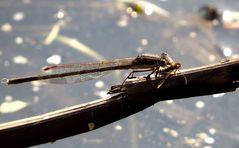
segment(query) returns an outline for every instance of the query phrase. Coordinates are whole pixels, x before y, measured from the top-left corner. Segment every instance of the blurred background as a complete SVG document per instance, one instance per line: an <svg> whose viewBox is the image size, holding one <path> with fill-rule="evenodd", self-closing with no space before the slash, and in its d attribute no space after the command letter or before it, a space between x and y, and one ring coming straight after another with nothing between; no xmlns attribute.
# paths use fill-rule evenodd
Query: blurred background
<svg viewBox="0 0 239 148"><path fill-rule="evenodd" d="M0 8L0 79L40 73L42 67L55 64L93 62L99 60L134 57L142 53L149 53L160 54L166 51L176 62L183 64L183 69L215 63L230 57L238 57L239 49L239 1L233 0L160 0L140 1L120 0L116 1L104 0L53 0L49 1L45 0L1 0ZM40 145L33 147L65 147L74 148L78 147L91 148L120 147L139 148L176 147L180 148L195 147L211 148L216 147L239 147L239 110L238 91L229 93L190 98L173 101L160 102L149 108L130 117L121 120L94 131L56 141L52 143ZM57 85L38 82L29 83L7 86L0 83L0 123L38 115L59 109L95 100L101 98L109 97L106 93L112 85L120 84L130 71L119 71L96 80L74 84Z"/></svg>

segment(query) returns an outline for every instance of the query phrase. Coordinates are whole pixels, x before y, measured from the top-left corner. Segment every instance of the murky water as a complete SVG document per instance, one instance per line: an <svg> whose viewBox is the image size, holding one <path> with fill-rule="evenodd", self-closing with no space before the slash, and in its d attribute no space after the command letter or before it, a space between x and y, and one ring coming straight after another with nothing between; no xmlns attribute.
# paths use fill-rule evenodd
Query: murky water
<svg viewBox="0 0 239 148"><path fill-rule="evenodd" d="M25 0L18 1L14 0L0 1L0 23L1 27L0 34L0 78L38 73L42 67L53 62L64 63L88 62L103 59L110 59L128 57L134 57L141 53L156 53L166 52L176 61L182 63L183 69L217 62L225 58L224 49L229 48L234 56L239 53L238 48L239 29L225 29L222 25L214 26L202 19L198 14L198 10L202 5L210 3L216 5L219 9L239 10L239 2L234 0L188 1L184 0L172 1L164 0L150 1L169 12L171 16L165 16L155 13L148 15L139 15L135 18L126 13L127 7L123 7L118 1L89 1L85 0L75 1L54 0L48 1L43 0L39 1ZM169 102L161 102L133 116L114 123L92 132L57 141L51 144L41 145L37 147L95 147L99 148L108 147L154 148L159 147L239 147L239 129L238 92L231 92L218 97L208 96L191 98ZM112 85L121 83L125 76L125 72L105 76L98 80L68 85L60 85L36 83L30 83L8 86L0 84L0 99L1 123L36 115L101 98ZM52 59L48 58L57 56L57 59ZM62 36L68 39L63 41ZM98 86L99 80L102 85Z"/></svg>

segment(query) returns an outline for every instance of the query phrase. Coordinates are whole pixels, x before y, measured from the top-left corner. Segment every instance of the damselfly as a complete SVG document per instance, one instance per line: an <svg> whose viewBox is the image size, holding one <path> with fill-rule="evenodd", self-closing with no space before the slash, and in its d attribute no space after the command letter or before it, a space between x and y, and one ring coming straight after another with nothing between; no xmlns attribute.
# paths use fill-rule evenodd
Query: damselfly
<svg viewBox="0 0 239 148"><path fill-rule="evenodd" d="M129 58L117 59L109 61L104 61L92 63L78 64L66 64L51 66L49 66L42 68L42 72L40 74L36 75L20 77L7 79L7 78L2 79L2 83L11 84L15 84L33 81L41 80L45 80L46 82L53 83L63 84L70 83L76 83L93 79L97 78L106 74L114 70L123 70L134 69L131 73L126 79L131 77L134 73L139 72L147 71L152 72L146 77L149 78L153 74L155 74L155 77L159 77L164 76L168 77L167 75L181 67L181 64L175 62L165 53L160 54L162 55L144 54L140 55L135 58Z"/></svg>
<svg viewBox="0 0 239 148"><path fill-rule="evenodd" d="M156 66L152 69L151 68L151 73L144 78L149 79L152 74L155 74L155 78L157 79L159 83L158 82L157 88L159 88L167 79L170 75L175 73L181 66L181 64L180 63L176 63L172 60L173 59L166 54L167 53L162 53L161 56L161 61L165 64L160 65L160 64ZM124 85L124 82L128 79L131 78L135 78L132 75L136 72L142 72L140 71L132 71L123 83L123 84L119 85L112 86L108 92L108 94L112 94L117 93L124 92L126 89ZM183 76L185 80L185 84L187 84L187 80L185 76L183 74ZM144 71L148 71L146 70L141 70Z"/></svg>

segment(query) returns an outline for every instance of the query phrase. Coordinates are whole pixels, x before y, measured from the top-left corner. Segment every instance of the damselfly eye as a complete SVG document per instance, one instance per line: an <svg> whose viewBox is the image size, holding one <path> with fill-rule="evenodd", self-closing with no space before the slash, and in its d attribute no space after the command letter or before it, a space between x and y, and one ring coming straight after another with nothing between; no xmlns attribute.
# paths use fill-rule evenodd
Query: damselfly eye
<svg viewBox="0 0 239 148"><path fill-rule="evenodd" d="M161 57L167 57L168 55L168 54L163 52L161 55Z"/></svg>
<svg viewBox="0 0 239 148"><path fill-rule="evenodd" d="M166 65L165 66L169 63L164 59L162 59L158 62L162 65Z"/></svg>
<svg viewBox="0 0 239 148"><path fill-rule="evenodd" d="M181 67L181 64L180 63L176 63L176 67L179 68Z"/></svg>

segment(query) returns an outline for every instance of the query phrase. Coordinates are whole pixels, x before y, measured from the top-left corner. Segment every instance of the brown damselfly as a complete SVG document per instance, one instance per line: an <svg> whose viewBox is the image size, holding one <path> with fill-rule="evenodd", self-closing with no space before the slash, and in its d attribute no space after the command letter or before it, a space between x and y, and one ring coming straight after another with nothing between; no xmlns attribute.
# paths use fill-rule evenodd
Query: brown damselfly
<svg viewBox="0 0 239 148"><path fill-rule="evenodd" d="M126 70L131 69L133 70L130 74L126 79L132 77L133 74L137 72L143 72L147 71L152 72L146 77L149 78L153 74L155 74L155 77L159 77L163 76L165 78L174 71L180 68L181 65L179 63L175 63L166 53L162 53L161 55L145 54L140 55L135 58L127 58L117 59L109 61L104 61L92 63L74 64L65 64L52 66L48 66L43 68L41 73L37 75L28 76L12 78L9 79L7 78L2 79L2 83L11 84L15 84L33 81L41 80L45 80L46 82L53 83L63 84L70 83L76 83L93 79L97 78L106 74L114 70Z"/></svg>

